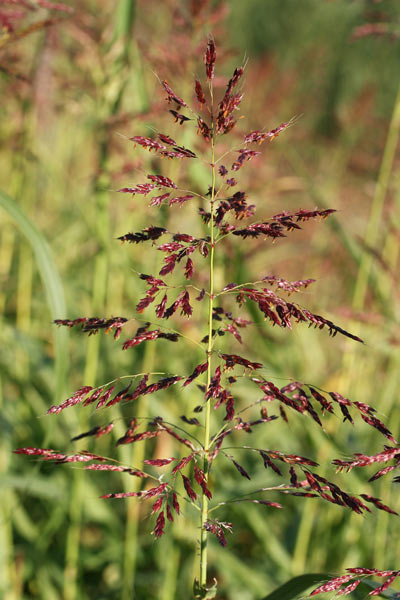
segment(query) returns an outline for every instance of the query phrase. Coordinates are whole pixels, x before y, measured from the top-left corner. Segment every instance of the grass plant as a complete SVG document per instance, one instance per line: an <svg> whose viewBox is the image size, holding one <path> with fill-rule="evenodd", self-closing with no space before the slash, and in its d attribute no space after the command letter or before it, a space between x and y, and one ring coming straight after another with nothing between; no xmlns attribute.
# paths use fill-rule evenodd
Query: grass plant
<svg viewBox="0 0 400 600"><path fill-rule="evenodd" d="M232 523L216 519L213 513L237 503L259 504L275 509L283 508L274 498L275 493L306 498L318 498L360 514L370 511L368 502L384 512L398 514L379 499L369 494L352 495L316 471L318 463L290 450L243 444L241 437L278 419L289 422L288 411L309 418L323 428L321 418L327 413L335 414L335 407L353 426L355 415L396 445L396 440L368 403L350 400L337 393L292 380L281 388L272 382L262 363L231 352L231 343L218 340L227 334L242 345L242 330L254 324L232 308L232 298L241 309L245 303L253 303L270 324L286 330L300 323L362 343L362 339L333 322L283 297L300 292L313 283L313 279L290 281L271 274L263 274L256 280L217 284L215 271L227 240L263 239L276 241L302 229L302 224L314 219L328 218L335 210L329 209L284 211L266 219L253 220L257 207L248 204L246 192L237 191L239 171L262 153L253 147L272 140L293 125L294 119L269 130L254 130L243 137L242 147L221 151L216 144L236 127L235 115L244 95L237 89L245 71L243 66L236 68L220 101L214 99L216 49L214 41L209 39L204 57L208 91L197 78L194 87L196 103L192 106L174 92L166 80L161 81L174 122L184 127L195 121L202 144L209 147L208 155L200 148L190 149L178 143L169 135L157 132L155 137L136 135L129 140L161 157L183 162L202 160L211 171L208 192L201 188L188 190L185 183L178 185L166 175L148 173L147 181L122 188L118 192L138 197L153 194L149 206L155 210L168 206L170 211L199 203L197 209L207 235L202 237L153 225L118 236L121 241L133 244L154 243L166 235L170 241L154 247L164 255L161 269L155 274L137 273L148 289L135 308L140 315L155 304L155 318L127 317L56 319L56 325L80 329L91 336L102 330L113 332L115 341L128 329L128 336L121 347L125 351L156 340L185 343L203 350L203 360L188 374L152 371L153 358L144 361L145 372L137 374L124 374L98 386L94 385L98 347L89 347L85 384L64 401L49 408L48 414L58 414L77 404L94 407L101 414L108 408L120 409L114 418L74 435L72 442L110 435L121 419L125 426L115 446L140 446L144 441L155 439L161 444L170 436L175 442L174 457L165 457L154 448L154 458L144 458L144 451L134 451L125 462L85 450L67 454L46 448L23 447L14 452L58 463L88 463L84 469L125 473L143 482L133 490L104 494L103 499L128 498L153 499L152 515L157 515L153 532L156 539L165 533L166 519L173 523L185 503L200 514L198 578L194 580L194 598L214 598L217 593L217 579L210 581L209 538L213 534L221 546L226 547L226 534L232 532ZM172 422L165 416L150 416L126 411L127 406L147 396L161 393L180 382L182 391L205 374L206 382L197 386L201 392L197 405L181 416L181 423ZM276 482L247 491L239 484L236 496L221 497L217 484L223 477L224 465L218 469L216 459L231 463L243 478L251 480L248 469L254 455L261 457L265 468L276 476L287 478L286 484ZM83 491L79 472L76 476L67 542L65 581L71 582L64 590L64 598L73 599L76 595L79 539ZM193 299L199 303L199 328L207 332L201 341L185 333L185 328L163 324L178 312L189 318L194 314ZM398 449L387 446L385 451L372 456L358 454L355 461L334 460L339 469L397 459ZM106 255L102 249L95 262L95 299L104 304ZM313 594L332 590L351 580L351 590L360 585L351 574L331 580L315 589ZM101 242L105 244L107 211L102 204L98 210ZM136 541L138 512L130 516L127 539L129 544ZM183 282L168 283L169 275L179 268L183 264ZM247 401L239 403L245 381L251 389L246 393ZM137 322L139 327L133 337L128 337L132 322ZM201 321L203 300L207 303L207 317ZM124 589L131 596L133 589L126 579ZM208 276L203 274L201 264L208 261ZM100 146L102 161L107 152L103 142ZM369 577L369 569L353 571ZM168 465L169 474L157 471ZM199 252L200 258L194 262L194 252ZM279 410L270 415L270 405ZM137 561L134 552L129 567Z"/></svg>
<svg viewBox="0 0 400 600"><path fill-rule="evenodd" d="M322 280L304 293L305 302L351 331L359 317L366 346L343 342L298 326L290 336L271 328L249 303L243 310L256 324L250 337L242 337L247 355L257 346L257 359L267 365L274 382L282 387L289 377L345 393L341 370L342 352L358 348L356 362L364 367L347 381L350 398L374 404L396 433L396 391L398 384L398 357L396 342L396 288L398 211L397 164L394 160L377 248L384 247L384 262L375 254L364 310L360 315L344 308L353 292L358 266L366 250L361 241L397 86L395 70L398 43L394 36L351 40L351 29L364 19L364 2L313 2L293 16L291 2L230 4L232 17L226 30L216 18L207 26L204 11L196 16L197 33L185 42L194 24L188 3L137 2L134 33L129 40L130 61L121 72L126 85L120 105L108 125L110 143L105 170L109 183L99 187L117 189L129 181L129 163L150 173L158 163L154 154L142 155L117 134L129 134L133 118L136 132L152 136L154 127L169 131L174 125L161 114L162 101L152 71L156 70L187 98L192 94L188 73L200 73L197 45L212 28L223 42L218 61L231 64L232 46L239 57L250 53L243 109L251 128L304 113L299 125L273 143L261 159L242 170L242 182L251 193L251 200L270 214L300 206L340 209L322 225L314 224L276 244L266 254L263 240L241 245L225 240L226 256L219 258L215 271L218 283L255 279L267 267L289 279L310 277ZM22 36L2 36L0 61L5 115L1 122L3 144L0 155L1 184L16 205L25 196L24 212L46 239L63 281L69 317L94 314L92 284L96 252L93 183L98 177L98 128L104 121L97 98L108 96L114 85L113 52L109 52L116 17L103 5L95 10L86 0L74 13L67 13L50 28L45 25ZM47 408L65 397L54 370L54 359L68 371L67 390L77 389L83 382L86 342L74 334L64 341L64 359L52 339L67 332L51 327L51 318L62 317L63 311L49 312L36 253L32 254L29 327L22 333L16 325L16 291L26 284L18 273L18 258L23 240L15 221L1 208L0 274L2 419L1 542L1 593L7 600L27 597L49 599L62 598L65 567L65 527L71 502L71 471L36 462L34 467L9 453L20 446L68 448L68 439L83 427L84 411L66 411L56 419L42 418ZM256 505L232 504L228 513L236 528L223 552L210 543L211 578L219 574L221 597L257 600L280 583L305 570L322 573L342 571L350 563L395 569L400 560L393 520L380 510L378 518L361 520L335 508L286 498L288 510L276 512L272 523ZM153 544L145 508L134 501L108 504L97 497L113 489L128 491L126 475L85 476L83 514L76 531L79 546L76 594L85 599L98 595L121 597L135 586L138 597L190 597L188 585L199 567L194 549L198 525L178 520L168 534ZM105 314L128 314L141 297L131 270L153 272L157 268L144 245L132 253L115 250L115 238L127 228L139 229L154 221L153 209L131 205L112 193L109 205L109 265ZM269 431L271 446L302 435L302 450L319 462L368 447L377 451L379 435L368 433L368 427L337 427L338 419L326 415L324 425L328 435L277 420ZM110 339L97 337L100 344L97 385L123 372L154 370L140 347L117 354ZM51 92L46 101L55 116L50 127L34 129L28 122L37 116L39 98L34 91L37 69L46 56L41 50L51 31ZM163 401L147 396L137 414L146 408L155 416L168 407L168 418L178 421L184 405L175 385ZM396 500L385 477L366 486L363 470L345 476L351 490L366 490L391 505ZM189 372L193 365L185 344L174 345L174 356L148 345L162 371L169 370L164 358L173 361L173 370ZM190 163L183 172L189 187L198 190L209 177L206 165ZM331 138L318 128L325 93L334 86L334 74L340 85L327 113ZM125 510L130 510L137 537L136 567L129 567L131 557ZM176 125L180 142L187 147L199 146L194 130ZM182 177L181 163L162 161L163 172L174 181ZM190 210L172 212L183 230L196 225ZM230 493L237 482L228 468L223 468L221 496ZM45 8L26 13L43 23L56 15ZM184 332L194 337L204 335L193 319ZM376 9L396 15L396 4L387 0ZM262 37L253 35L255 17L266 28ZM263 433L251 434L256 447L266 444ZM167 211L160 209L163 227L172 228ZM26 369L17 359L23 345L26 349ZM112 453L112 441L104 440L103 455ZM175 567L163 561L173 548ZM151 456L154 449L151 439L142 451ZM14 21L15 30L25 30L23 21ZM218 96L222 92L221 79L216 82ZM73 367L67 370L66 349ZM121 540L126 539L126 553L121 551ZM287 34L293 23L297 34Z"/></svg>

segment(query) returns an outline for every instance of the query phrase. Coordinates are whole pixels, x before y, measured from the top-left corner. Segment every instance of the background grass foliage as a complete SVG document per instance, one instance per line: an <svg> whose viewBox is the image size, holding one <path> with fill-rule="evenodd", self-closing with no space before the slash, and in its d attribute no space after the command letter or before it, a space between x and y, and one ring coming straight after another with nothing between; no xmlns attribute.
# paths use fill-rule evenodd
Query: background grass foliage
<svg viewBox="0 0 400 600"><path fill-rule="evenodd" d="M400 173L397 149L400 123L399 75L400 43L400 8L397 0L374 2L358 0L230 0L219 22L189 16L189 3L182 0L98 2L85 0L57 24L0 47L0 65L11 66L0 73L2 103L0 163L0 431L0 596L6 600L39 599L139 598L166 600L189 597L195 568L197 525L179 518L168 536L155 543L146 517L147 509L133 502L99 500L100 494L129 485L116 474L90 473L67 466L56 467L11 455L20 445L69 449L69 439L100 418L78 410L47 418L46 409L82 385L106 382L120 374L152 370L189 372L202 358L197 349L179 344L173 354L151 344L122 353L106 335L87 338L53 329L52 318L131 315L143 289L133 271L152 273L158 267L143 247L120 246L115 237L150 224L152 212L140 197L130 201L113 190L136 181L154 159L133 148L124 136L147 135L164 117L164 132L175 136L179 127L163 116L164 98L152 71L169 80L181 96L189 95L192 76L202 66L198 45L213 30L227 77L242 57L248 57L243 113L246 130L273 126L301 114L297 124L267 148L261 168L245 170L252 201L271 215L290 208L336 208L336 217L274 243L231 244L216 268L221 281L249 281L254 273L276 274L289 279L314 278L319 281L306 291L306 304L366 339L362 346L299 326L293 333L278 331L260 320L254 334L244 338L247 354L262 360L270 377L281 383L293 377L374 405L395 435L399 432L398 390L400 381L399 292ZM286 498L285 509L276 513L258 506L231 505L223 517L236 525L226 550L211 544L209 561L220 580L221 600L259 600L291 577L305 573L334 572L359 564L389 569L400 567L397 522L385 512L366 518L298 498ZM256 435L255 445L301 453L324 461L359 451L375 452L381 448L381 437L362 424L354 428L336 418L328 419L325 433L294 417ZM136 412L177 419L191 399L187 391L173 388L138 404ZM397 496L389 479L367 484L364 472L346 474L347 487L355 493L366 490L396 508ZM242 486L229 464L216 471L222 500ZM388 22L389 34L355 39L354 30L366 22ZM243 465L254 474L253 487L266 485L270 476L249 456ZM121 459L139 463L144 447L122 448ZM206 187L201 166L190 169L192 185ZM181 128L179 141L189 147L197 142L194 132ZM185 208L174 212L174 228L193 218ZM162 174L177 179L181 166L165 162ZM122 430L126 408L116 408L113 417ZM111 441L103 440L95 448L107 456ZM251 272L242 270L245 256ZM157 450L148 442L146 454Z"/></svg>

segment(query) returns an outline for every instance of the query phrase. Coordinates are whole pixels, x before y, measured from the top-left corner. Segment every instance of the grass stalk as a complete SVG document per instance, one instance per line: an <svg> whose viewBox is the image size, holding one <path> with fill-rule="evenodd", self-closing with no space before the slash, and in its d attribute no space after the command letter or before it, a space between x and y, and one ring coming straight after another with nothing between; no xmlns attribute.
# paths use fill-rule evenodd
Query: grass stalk
<svg viewBox="0 0 400 600"><path fill-rule="evenodd" d="M210 83L211 107L211 158L212 178L210 208L211 217L210 222L210 245L209 282L209 300L208 323L208 340L207 355L208 359L207 378L207 388L208 390L211 382L212 368L212 353L213 339L212 332L213 316L214 294L214 257L215 253L214 230L214 211L215 189L216 180L214 123L213 108L213 92L212 83ZM203 490L202 495L201 522L200 555L200 586L206 587L207 581L207 532L204 525L208 518L208 499ZM209 465L210 423L211 419L211 404L208 400L206 407L204 441L204 472L206 479L208 483Z"/></svg>

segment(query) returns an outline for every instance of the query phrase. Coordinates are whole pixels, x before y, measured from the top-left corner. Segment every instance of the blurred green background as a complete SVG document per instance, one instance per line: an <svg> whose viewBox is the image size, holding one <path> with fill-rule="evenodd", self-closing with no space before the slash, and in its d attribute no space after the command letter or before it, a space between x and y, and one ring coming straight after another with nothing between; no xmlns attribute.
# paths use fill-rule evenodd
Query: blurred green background
<svg viewBox="0 0 400 600"><path fill-rule="evenodd" d="M0 166L0 430L0 596L5 599L188 599L197 566L197 515L187 512L155 543L147 504L99 499L99 495L136 486L115 474L89 473L67 465L55 466L11 454L16 447L35 446L71 451L70 437L113 417L118 437L131 411L174 421L200 401L200 392L172 389L103 417L78 408L47 418L45 410L85 384L99 384L125 374L155 370L188 374L203 357L191 344L150 343L124 353L108 335L88 337L54 328L51 320L62 317L131 315L145 288L133 272L156 273L162 256L146 246L120 246L117 236L157 223L181 231L198 232L197 216L191 207L156 213L141 196L131 199L113 190L143 181L144 174L156 170L204 193L210 183L205 167L159 161L125 139L161 130L190 147L202 146L193 129L173 124L154 72L167 80L179 96L191 98L193 76L203 77L202 57L208 33L213 32L218 50L216 89L221 92L233 68L248 58L237 138L253 129L272 128L296 115L302 117L240 172L241 185L262 217L297 208L335 208L338 212L326 222L312 223L276 242L230 240L218 260L217 283L244 282L269 274L291 279L317 278L298 301L365 339L365 345L300 326L293 331L277 331L245 308L242 315L256 320L258 326L244 336L243 347L224 338L225 349L264 362L268 376L281 386L293 377L374 405L396 437L399 431L398 390L400 376L399 319L400 170L396 152L400 123L399 69L400 55L400 8L398 0L233 0L225 2L134 0L68 2L73 12L42 7L33 1L0 7L0 91L2 100ZM218 517L235 525L225 550L210 540L210 576L218 576L220 600L258 600L291 576L309 572L338 572L349 566L400 567L396 519L383 512L363 518L334 506L300 498L284 498L285 510L238 504L220 512ZM330 461L359 451L372 454L382 449L382 437L358 421L354 428L336 418L326 419L325 432L294 414L288 424L279 421L254 434L253 445L303 454L322 463L321 473L335 479ZM241 481L223 461L213 475L220 499L276 480L245 455L241 461L254 475L251 483ZM389 478L367 484L371 472L354 472L337 478L347 491L371 493L400 508ZM120 459L138 466L144 455L177 452L166 443L121 449ZM190 322L177 320L177 326L196 339L205 334L198 318ZM114 439L74 445L110 456Z"/></svg>

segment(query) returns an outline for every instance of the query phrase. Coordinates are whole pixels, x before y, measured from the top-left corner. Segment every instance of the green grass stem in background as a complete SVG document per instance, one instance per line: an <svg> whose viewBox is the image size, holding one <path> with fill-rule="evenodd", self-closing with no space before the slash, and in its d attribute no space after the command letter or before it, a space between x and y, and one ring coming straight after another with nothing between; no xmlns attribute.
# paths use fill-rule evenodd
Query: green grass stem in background
<svg viewBox="0 0 400 600"><path fill-rule="evenodd" d="M25 236L32 249L45 292L50 319L61 318L66 314L66 308L62 282L58 270L52 257L51 249L44 237L28 217L20 208L16 202L0 189L0 206L13 220L21 233ZM55 398L59 398L64 391L66 373L68 366L68 358L66 344L67 332L59 329L54 329L55 362L55 385L54 390Z"/></svg>
<svg viewBox="0 0 400 600"><path fill-rule="evenodd" d="M98 157L97 172L93 185L93 196L95 203L95 227L98 249L94 264L91 310L93 314L104 314L106 303L107 286L109 263L109 251L111 235L110 220L110 179L107 174L109 170L110 140L108 131L103 122L98 122L98 133L96 137ZM133 31L136 0L120 0L116 9L114 35L107 52L113 52L114 45L118 47L118 54L109 73L104 73L104 90L110 81L118 79L118 83L111 97L100 94L99 100L100 104L99 113L106 122L117 114L130 75L126 68L130 65L129 38ZM76 600L78 596L79 553L83 504L85 495L83 473L76 471L70 497L70 522L66 539L66 546L64 596L65 600ZM99 336L94 336L88 341L84 375L84 384L94 386L96 381L99 361ZM86 419L80 421L83 430L87 423Z"/></svg>

